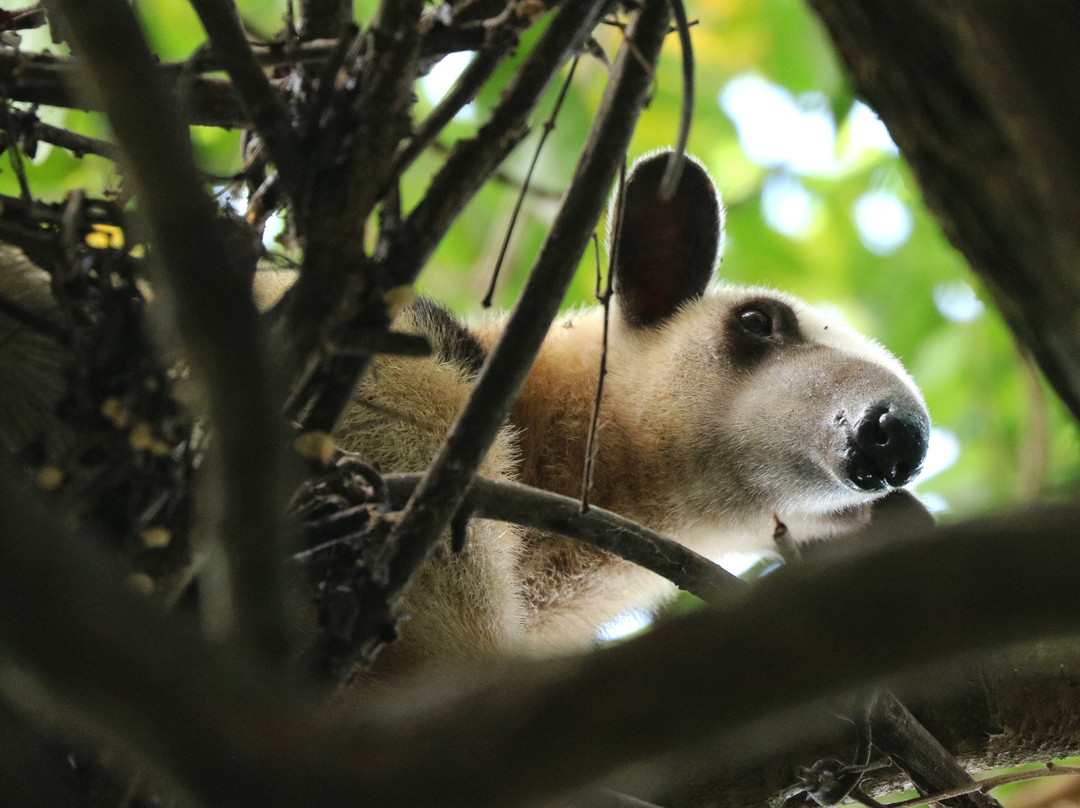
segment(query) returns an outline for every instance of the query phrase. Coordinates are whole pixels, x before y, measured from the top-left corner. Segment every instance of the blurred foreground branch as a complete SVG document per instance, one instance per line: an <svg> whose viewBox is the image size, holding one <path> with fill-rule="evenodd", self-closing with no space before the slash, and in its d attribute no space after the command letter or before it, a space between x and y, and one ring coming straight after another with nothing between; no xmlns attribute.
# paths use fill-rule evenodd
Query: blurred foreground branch
<svg viewBox="0 0 1080 808"><path fill-rule="evenodd" d="M439 793L439 804L470 806L553 797L604 779L620 769L720 743L734 770L825 734L816 717L822 700L905 672L925 675L898 681L902 695L916 694L933 681L924 667L969 652L1080 632L1080 616L1074 607L1080 550L1071 533L1080 509L1072 506L937 530L931 537L854 552L827 565L813 562L769 577L735 611L703 611L665 624L644 637L587 656L520 664L463 679L461 696L433 699L407 688L386 698L365 700L361 712L342 724L321 718L287 683L226 650L210 648L178 620L164 617L129 593L95 548L64 536L8 481L0 489L0 533L23 538L0 546L0 657L5 662L0 684L11 700L43 718L63 715L67 725L120 744L130 755L166 772L209 805L291 806L300 801L324 805L416 805ZM1044 756L1076 749L1080 717L1058 705L1053 726L1057 749L1047 747L1047 726L1030 736ZM1072 681L1056 664L1032 674L1051 698ZM1020 721L1045 718L1046 713L1025 709Z"/></svg>

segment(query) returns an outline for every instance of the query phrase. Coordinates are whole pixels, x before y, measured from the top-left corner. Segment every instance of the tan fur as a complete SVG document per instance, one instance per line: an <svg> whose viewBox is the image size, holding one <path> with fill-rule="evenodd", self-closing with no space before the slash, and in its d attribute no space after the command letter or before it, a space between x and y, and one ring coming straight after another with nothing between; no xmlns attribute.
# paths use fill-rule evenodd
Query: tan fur
<svg viewBox="0 0 1080 808"><path fill-rule="evenodd" d="M437 648L440 656L478 659L521 645L524 621L514 582L519 544L513 527L479 520L472 524L469 549L462 555L452 555L444 548L439 557L422 569L408 588L404 604L408 618L402 627L403 641L379 664L401 666L415 657L428 656ZM387 471L419 472L425 469L466 401L470 387L457 367L432 359L380 357L341 423L337 443ZM481 475L504 480L516 464L514 439L510 430L503 430L481 468ZM399 326L408 329L407 314Z"/></svg>

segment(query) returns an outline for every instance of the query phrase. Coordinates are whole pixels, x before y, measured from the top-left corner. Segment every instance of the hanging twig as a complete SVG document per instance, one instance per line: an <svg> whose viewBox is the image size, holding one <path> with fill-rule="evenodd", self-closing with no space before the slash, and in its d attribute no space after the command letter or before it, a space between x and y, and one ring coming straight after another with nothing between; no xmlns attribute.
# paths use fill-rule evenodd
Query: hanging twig
<svg viewBox="0 0 1080 808"><path fill-rule="evenodd" d="M607 362L609 343L610 305L613 294L613 281L618 259L618 249L623 223L624 214L626 173L626 160L624 159L620 169L620 175L615 207L606 285L602 293L599 260L597 256L596 295L603 308L603 321L601 355L593 410L586 444L580 509L583 514L589 511L589 495L593 482L597 437L605 378L607 374ZM594 244L597 239L594 232Z"/></svg>
<svg viewBox="0 0 1080 808"><path fill-rule="evenodd" d="M529 190L534 171L547 138L554 129L556 120L576 70L580 57L576 56L572 61L568 73L549 117L545 122L531 161L520 188L492 274L488 289L482 301L482 306L488 309L491 305L498 277L510 243L523 202Z"/></svg>

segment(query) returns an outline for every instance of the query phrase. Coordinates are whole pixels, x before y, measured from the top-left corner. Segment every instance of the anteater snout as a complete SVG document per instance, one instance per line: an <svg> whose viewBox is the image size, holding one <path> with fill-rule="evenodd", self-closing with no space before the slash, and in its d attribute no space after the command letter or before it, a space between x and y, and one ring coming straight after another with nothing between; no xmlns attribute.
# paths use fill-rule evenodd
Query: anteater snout
<svg viewBox="0 0 1080 808"><path fill-rule="evenodd" d="M866 408L855 423L849 436L849 449L847 469L848 477L855 486L866 491L878 491L903 486L912 481L920 470L926 454L929 435L929 424L925 413L896 402L878 401Z"/></svg>

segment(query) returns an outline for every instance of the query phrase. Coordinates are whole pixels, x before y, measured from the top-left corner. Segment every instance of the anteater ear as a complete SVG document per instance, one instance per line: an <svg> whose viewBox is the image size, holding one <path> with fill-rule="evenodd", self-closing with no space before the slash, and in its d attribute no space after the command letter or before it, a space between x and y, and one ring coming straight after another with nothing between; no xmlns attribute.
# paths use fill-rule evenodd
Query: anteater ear
<svg viewBox="0 0 1080 808"><path fill-rule="evenodd" d="M617 241L614 291L626 321L635 327L648 326L667 319L683 304L702 295L716 266L723 243L723 210L712 182L704 168L690 157L685 159L680 181L672 198L663 200L660 190L661 181L670 153L662 152L641 159L633 167L626 181L621 223L614 224Z"/></svg>

